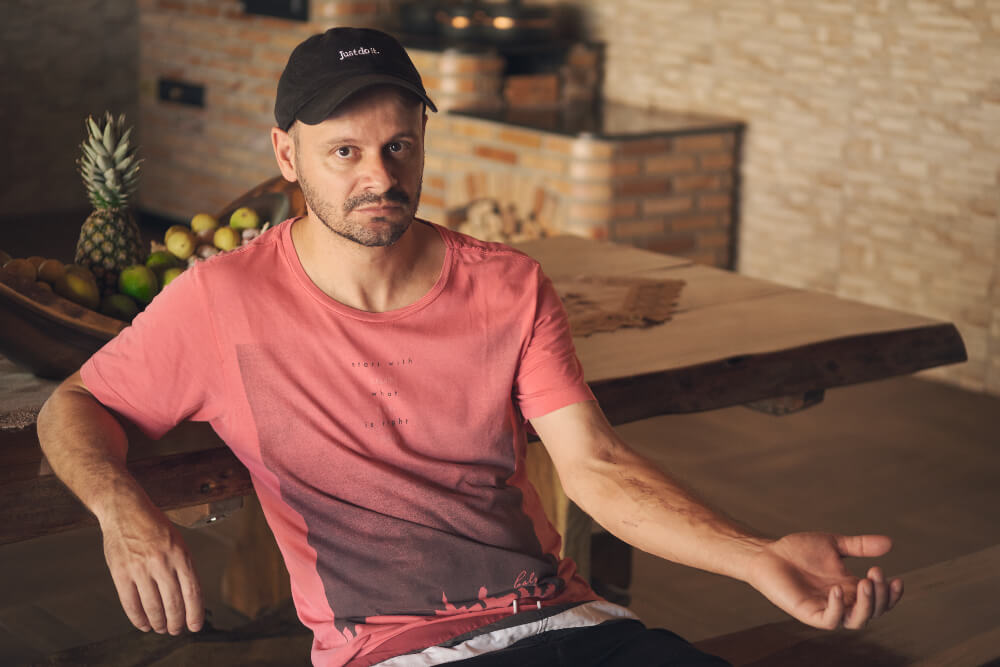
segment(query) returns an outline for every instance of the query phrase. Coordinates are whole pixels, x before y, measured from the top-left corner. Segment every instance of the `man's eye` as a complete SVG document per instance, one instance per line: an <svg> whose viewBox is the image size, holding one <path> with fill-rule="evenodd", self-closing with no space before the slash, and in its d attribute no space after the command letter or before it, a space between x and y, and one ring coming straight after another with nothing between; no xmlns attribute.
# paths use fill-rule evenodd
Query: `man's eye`
<svg viewBox="0 0 1000 667"><path fill-rule="evenodd" d="M336 149L336 154L340 157L346 158L351 156L352 151L351 147L340 147Z"/></svg>
<svg viewBox="0 0 1000 667"><path fill-rule="evenodd" d="M392 142L387 145L387 150L392 153L397 153L401 152L405 149L405 145L401 142Z"/></svg>

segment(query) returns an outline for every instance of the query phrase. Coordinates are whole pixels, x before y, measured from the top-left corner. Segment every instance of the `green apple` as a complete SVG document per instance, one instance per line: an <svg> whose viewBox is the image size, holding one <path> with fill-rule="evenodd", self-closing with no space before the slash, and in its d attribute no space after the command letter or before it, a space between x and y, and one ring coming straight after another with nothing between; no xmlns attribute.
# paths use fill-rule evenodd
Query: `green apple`
<svg viewBox="0 0 1000 667"><path fill-rule="evenodd" d="M182 273L185 269L181 267L172 267L164 270L162 277L162 288L164 288L172 281Z"/></svg>
<svg viewBox="0 0 1000 667"><path fill-rule="evenodd" d="M254 210L247 207L240 207L235 210L230 217L229 224L232 227L238 229L253 229L258 227L260 222L259 216Z"/></svg>
<svg viewBox="0 0 1000 667"><path fill-rule="evenodd" d="M157 293L159 289L159 282L154 272L148 267L138 263L125 269L120 273L118 286L121 293L130 296L139 303L144 305L149 303Z"/></svg>
<svg viewBox="0 0 1000 667"><path fill-rule="evenodd" d="M158 250L150 254L145 263L146 266L152 270L158 277L162 277L163 272L170 268L180 266L182 261L171 252L166 250Z"/></svg>

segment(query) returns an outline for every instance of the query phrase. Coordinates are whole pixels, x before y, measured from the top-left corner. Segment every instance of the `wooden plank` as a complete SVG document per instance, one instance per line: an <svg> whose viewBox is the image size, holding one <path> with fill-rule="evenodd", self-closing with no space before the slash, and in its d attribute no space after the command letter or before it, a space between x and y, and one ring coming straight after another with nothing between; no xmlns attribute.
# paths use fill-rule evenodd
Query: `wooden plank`
<svg viewBox="0 0 1000 667"><path fill-rule="evenodd" d="M863 632L829 633L809 628L795 621L771 624L695 643L702 650L724 657L735 665L762 667L808 664L818 667L830 667L842 665L891 666L914 663L980 665L1000 657L1000 643L995 642L1000 624L996 602L1000 595L1000 544L987 549L903 575L906 587L904 599L889 615L879 619Z"/></svg>
<svg viewBox="0 0 1000 667"><path fill-rule="evenodd" d="M604 241L598 241L575 236L561 236L512 244L518 249L539 261L549 277L584 274L605 275L626 275L644 271L691 265L691 260L643 250Z"/></svg>
<svg viewBox="0 0 1000 667"><path fill-rule="evenodd" d="M219 446L208 450L138 460L129 464L129 469L157 506L166 510L251 494L252 490L248 471L227 448ZM0 545L93 523L95 519L54 475L46 475L31 479L12 481L0 485Z"/></svg>
<svg viewBox="0 0 1000 667"><path fill-rule="evenodd" d="M896 341L906 345L896 357L924 353L919 345L922 332L952 326L937 320L845 300L829 295L797 291L788 291L761 297L703 306L678 313L668 322L642 329L627 329L575 338L575 344L589 382L593 382L682 368L747 356L773 354L830 341L853 340L861 351L868 346L866 338L876 341L885 334L898 333ZM964 346L956 331L946 340L954 347L945 363L965 360ZM917 346L906 344L912 335ZM685 295L682 291L680 305L684 305Z"/></svg>
<svg viewBox="0 0 1000 667"><path fill-rule="evenodd" d="M621 424L658 415L695 412L742 404L776 396L784 396L897 376L936 366L965 361L965 349L957 329L952 324L939 324L921 328L861 335L829 340L780 351L740 355L685 367L594 380L588 377L592 389L612 424ZM580 354L586 371L588 358Z"/></svg>

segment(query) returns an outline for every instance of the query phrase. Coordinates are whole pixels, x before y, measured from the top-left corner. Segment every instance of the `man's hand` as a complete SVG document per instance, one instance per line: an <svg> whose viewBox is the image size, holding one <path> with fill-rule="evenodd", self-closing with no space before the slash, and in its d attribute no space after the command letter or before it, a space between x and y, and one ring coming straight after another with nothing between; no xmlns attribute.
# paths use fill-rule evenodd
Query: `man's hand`
<svg viewBox="0 0 1000 667"><path fill-rule="evenodd" d="M105 555L120 601L127 616L135 627L145 632L151 629L158 633L180 634L186 626L193 633L201 629L205 617L200 586L188 551L177 530L156 507L147 507L121 519L102 522Z"/></svg>
<svg viewBox="0 0 1000 667"><path fill-rule="evenodd" d="M891 548L890 538L878 535L844 536L821 533L796 533L766 545L751 561L747 581L774 604L801 622L821 629L834 629L840 626L850 629L863 629L870 620L881 615L893 607L903 595L903 583L901 579L886 580L880 568L874 566L868 570L866 579L855 577L846 570L843 563L844 557L871 557L885 555Z"/></svg>

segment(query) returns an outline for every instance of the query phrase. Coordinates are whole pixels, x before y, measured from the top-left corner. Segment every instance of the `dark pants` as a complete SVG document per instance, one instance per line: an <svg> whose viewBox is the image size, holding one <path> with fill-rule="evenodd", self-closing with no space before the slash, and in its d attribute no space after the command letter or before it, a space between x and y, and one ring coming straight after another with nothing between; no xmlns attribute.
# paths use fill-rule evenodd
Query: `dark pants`
<svg viewBox="0 0 1000 667"><path fill-rule="evenodd" d="M723 667L731 664L720 658L703 653L674 633L660 629L647 629L642 623L632 620L607 622L593 627L556 630L524 639L502 650L448 664L465 667L498 667L510 665L521 667L684 667L688 666Z"/></svg>

